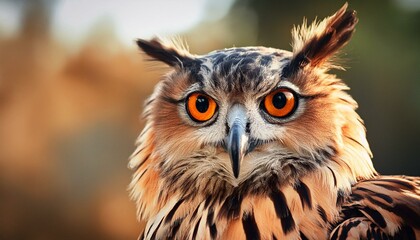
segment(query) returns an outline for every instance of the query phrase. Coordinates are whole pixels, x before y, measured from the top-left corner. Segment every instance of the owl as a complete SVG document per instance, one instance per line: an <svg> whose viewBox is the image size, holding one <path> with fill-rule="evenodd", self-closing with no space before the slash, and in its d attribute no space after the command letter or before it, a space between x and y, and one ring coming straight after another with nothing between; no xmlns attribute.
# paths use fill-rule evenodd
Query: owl
<svg viewBox="0 0 420 240"><path fill-rule="evenodd" d="M136 41L142 51L153 59L169 66L171 70L162 78L145 104L144 117L146 124L137 141L137 148L130 159L129 166L134 172L130 188L132 197L137 205L139 218L147 223L140 239L411 239L420 238L420 178L416 177L378 175L372 164L372 156L366 137L363 121L356 112L357 102L346 92L348 86L328 70L342 68L333 62L335 55L351 38L358 20L354 11L347 10L346 4L333 15L310 25L304 24L292 30L292 52L266 47L237 47L214 51L204 55L192 55L183 45L158 39Z"/></svg>

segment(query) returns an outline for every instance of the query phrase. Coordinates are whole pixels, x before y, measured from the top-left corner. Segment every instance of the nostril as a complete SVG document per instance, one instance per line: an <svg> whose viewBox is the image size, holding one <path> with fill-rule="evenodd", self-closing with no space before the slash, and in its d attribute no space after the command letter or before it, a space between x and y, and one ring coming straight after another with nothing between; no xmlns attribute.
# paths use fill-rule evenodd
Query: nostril
<svg viewBox="0 0 420 240"><path fill-rule="evenodd" d="M225 135L227 136L229 134L230 128L227 122L225 124Z"/></svg>
<svg viewBox="0 0 420 240"><path fill-rule="evenodd" d="M250 122L247 122L246 127L246 128L245 132L249 134L250 132Z"/></svg>

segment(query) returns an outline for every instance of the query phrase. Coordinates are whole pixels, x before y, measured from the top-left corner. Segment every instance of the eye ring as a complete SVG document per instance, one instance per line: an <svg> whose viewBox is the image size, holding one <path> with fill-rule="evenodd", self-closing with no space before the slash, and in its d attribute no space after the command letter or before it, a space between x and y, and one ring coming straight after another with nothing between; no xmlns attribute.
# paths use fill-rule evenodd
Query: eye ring
<svg viewBox="0 0 420 240"><path fill-rule="evenodd" d="M262 104L264 111L273 117L278 118L285 118L293 114L297 107L298 101L297 96L295 92L288 88L280 88L275 90L270 93L263 99Z"/></svg>
<svg viewBox="0 0 420 240"><path fill-rule="evenodd" d="M190 94L187 98L186 104L186 108L187 112L191 119L197 122L205 122L209 120L215 115L217 108L217 103L209 96L203 93L199 92L195 92Z"/></svg>

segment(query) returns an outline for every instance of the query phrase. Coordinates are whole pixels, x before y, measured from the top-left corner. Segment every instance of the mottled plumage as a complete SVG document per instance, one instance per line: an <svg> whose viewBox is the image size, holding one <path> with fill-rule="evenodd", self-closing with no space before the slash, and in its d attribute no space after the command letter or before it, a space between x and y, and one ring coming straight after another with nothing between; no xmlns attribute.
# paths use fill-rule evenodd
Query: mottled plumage
<svg viewBox="0 0 420 240"><path fill-rule="evenodd" d="M138 147L131 157L129 167L135 172L130 187L132 196L138 207L138 216L148 223L140 239L392 239L420 239L420 180L416 177L394 176L381 176L374 169L363 123L356 111L357 104L347 92L348 88L340 79L328 72L331 68L339 68L332 60L335 53L349 41L357 21L355 11L346 11L346 4L334 15L310 26L304 25L293 30L293 52L263 47L232 48L211 52L205 55L193 55L182 46L156 39L150 41L138 40L138 45L147 55L170 66L172 70L158 83L152 96L146 101L144 114L146 125L137 142Z"/></svg>

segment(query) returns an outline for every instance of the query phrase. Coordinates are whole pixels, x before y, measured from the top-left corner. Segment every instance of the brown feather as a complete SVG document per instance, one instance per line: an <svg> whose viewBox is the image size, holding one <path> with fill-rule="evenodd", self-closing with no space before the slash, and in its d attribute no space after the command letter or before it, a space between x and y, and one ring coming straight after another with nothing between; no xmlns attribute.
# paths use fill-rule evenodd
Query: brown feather
<svg viewBox="0 0 420 240"><path fill-rule="evenodd" d="M337 13L319 23L315 23L308 27L304 24L293 31L293 52L263 47L234 48L216 51L200 56L190 54L185 48L157 39L149 41L137 40L139 47L152 58L173 67L160 81L145 106L144 115L147 124L137 140L137 147L130 159L129 166L134 172L130 186L131 196L138 206L138 217L148 223L140 239L324 239L393 238L408 239L420 238L420 180L416 177L394 176L380 176L374 168L363 122L356 112L357 103L346 91L348 85L327 71L335 65L331 60L338 50L346 44L354 31L357 20L354 11L347 11L346 3ZM246 110L245 134L252 143L243 159L239 176L234 177L226 143L230 128L228 121L234 105L239 105ZM271 118L261 105L266 96L280 88L295 92L297 104L289 116L282 118ZM188 95L198 92L212 98L217 105L214 116L207 122L197 122L191 118L187 109Z"/></svg>

